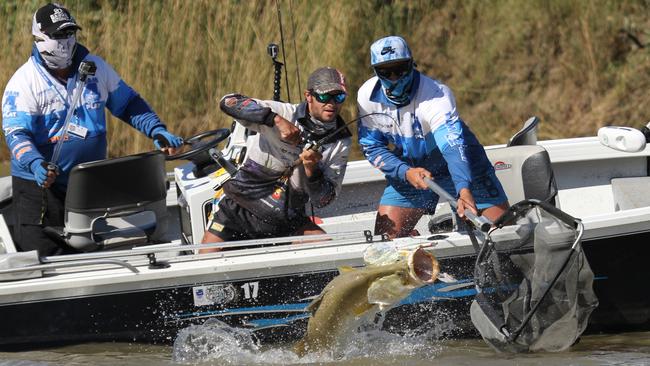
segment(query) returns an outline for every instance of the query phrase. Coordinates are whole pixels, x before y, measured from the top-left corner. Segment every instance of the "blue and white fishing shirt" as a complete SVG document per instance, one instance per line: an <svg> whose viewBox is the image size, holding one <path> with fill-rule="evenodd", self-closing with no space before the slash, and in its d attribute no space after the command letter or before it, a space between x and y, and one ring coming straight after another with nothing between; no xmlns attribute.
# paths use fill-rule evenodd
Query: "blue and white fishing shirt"
<svg viewBox="0 0 650 366"><path fill-rule="evenodd" d="M409 104L398 106L387 99L376 76L365 82L358 91L358 108L359 116L374 112L386 113L390 116L374 115L363 118L358 122L358 133L359 143L366 158L386 175L389 181L394 180L406 182L406 171L412 167L422 167L430 171L434 177L451 177L457 193L463 188L470 188L472 177L484 176L494 170L485 153L484 149L466 124L460 119L453 94L449 87L414 70L414 82L411 91Z"/></svg>
<svg viewBox="0 0 650 366"><path fill-rule="evenodd" d="M63 125L77 85L79 63L84 60L93 61L97 67L96 74L88 78L77 107L71 120L67 138L62 145L58 165L61 172L55 183L59 188L66 188L70 170L77 164L90 161L105 159L107 155L107 149L105 107L114 115L150 137L155 129L165 127L158 117L142 98L129 86L120 77L102 58L90 54L86 48L78 43L72 66L74 74L70 76L66 85L49 73L38 51L33 46L31 58L18 69L6 86L2 100L2 126L11 155L11 169L12 175L29 180L35 180L29 166L34 160L41 159L50 162L55 144L61 137Z"/></svg>

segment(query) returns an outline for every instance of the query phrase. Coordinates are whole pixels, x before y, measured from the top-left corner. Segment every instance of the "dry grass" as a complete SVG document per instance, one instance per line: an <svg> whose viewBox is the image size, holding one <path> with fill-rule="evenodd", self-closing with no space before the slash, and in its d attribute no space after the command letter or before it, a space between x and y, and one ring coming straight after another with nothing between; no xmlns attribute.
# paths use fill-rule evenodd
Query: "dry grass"
<svg viewBox="0 0 650 366"><path fill-rule="evenodd" d="M447 83L455 92L461 114L485 144L503 143L530 114L541 117L541 138L552 138L593 135L600 126L607 124L638 126L650 120L650 112L645 108L650 81L650 52L634 43L630 35L637 37L642 43L650 43L650 3L646 0L614 0L608 1L568 0L363 1L341 0L322 2L303 0L279 0L284 28L286 55L292 102L298 102L309 71L324 65L336 66L346 74L352 95L343 112L346 118L354 117L356 90L372 73L368 65L368 47L373 40L388 34L401 34L409 41L420 70ZM64 0L83 28L79 41L109 62L155 109L171 130L184 136L211 129L230 126L230 121L217 109L217 101L224 93L236 91L260 98L272 97L273 64L266 54L267 43L280 41L275 1L241 1L211 0L173 1ZM5 0L0 5L0 17L5 36L0 39L0 47L6 51L0 61L0 84L4 86L15 70L27 59L31 45L30 27L32 13L42 3ZM118 156L152 149L148 139L111 117L109 122L110 156ZM8 151L4 146L0 151L0 159L8 159ZM285 79L282 84L283 99L287 99ZM296 78L298 66L302 80ZM298 64L294 55L294 38Z"/></svg>

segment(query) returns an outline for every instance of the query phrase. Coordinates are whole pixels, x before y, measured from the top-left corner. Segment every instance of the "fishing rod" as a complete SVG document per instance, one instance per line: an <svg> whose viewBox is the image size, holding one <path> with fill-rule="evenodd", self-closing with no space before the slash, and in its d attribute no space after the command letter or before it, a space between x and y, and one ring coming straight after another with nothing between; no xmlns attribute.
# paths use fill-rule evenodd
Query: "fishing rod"
<svg viewBox="0 0 650 366"><path fill-rule="evenodd" d="M94 62L90 61L82 61L79 66L78 70L79 76L79 84L78 84L72 99L72 103L67 111L60 138L54 148L51 160L47 165L47 169L58 173L59 168L57 164L64 140L69 128L74 110L79 101L82 91L86 85L87 76L94 76L97 68Z"/></svg>
<svg viewBox="0 0 650 366"><path fill-rule="evenodd" d="M282 22L280 5L279 2L281 0L276 0L276 6L277 10L281 42L283 62L285 66L286 64L286 56L284 39ZM285 72L285 77L287 92L287 101L291 104L290 90L288 77L288 73Z"/></svg>
<svg viewBox="0 0 650 366"><path fill-rule="evenodd" d="M290 19L292 27L292 33L294 52L294 63L295 61L297 79L299 95L302 90L301 85L300 69L298 60L297 51L296 39L295 30L295 24L293 15L293 11L292 0L289 0L289 9Z"/></svg>

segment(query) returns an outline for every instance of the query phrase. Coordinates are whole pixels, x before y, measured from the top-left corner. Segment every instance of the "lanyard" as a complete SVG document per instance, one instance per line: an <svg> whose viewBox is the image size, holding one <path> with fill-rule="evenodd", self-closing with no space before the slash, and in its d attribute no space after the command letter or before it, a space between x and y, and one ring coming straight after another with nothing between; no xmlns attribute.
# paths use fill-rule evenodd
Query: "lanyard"
<svg viewBox="0 0 650 366"><path fill-rule="evenodd" d="M42 78L47 83L49 87L55 91L57 95L64 105L66 110L70 108L70 103L69 99L73 91L76 84L76 78L67 78L66 90L67 96L65 97L61 94L60 90L56 87L51 78L43 69L42 64L41 66L32 55L31 59Z"/></svg>

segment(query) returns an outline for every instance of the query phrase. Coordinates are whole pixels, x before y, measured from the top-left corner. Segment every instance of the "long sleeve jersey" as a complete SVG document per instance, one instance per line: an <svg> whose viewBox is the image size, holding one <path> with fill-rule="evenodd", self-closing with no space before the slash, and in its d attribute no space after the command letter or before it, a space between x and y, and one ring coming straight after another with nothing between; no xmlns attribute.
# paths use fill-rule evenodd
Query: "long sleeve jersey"
<svg viewBox="0 0 650 366"><path fill-rule="evenodd" d="M367 160L383 172L388 179L406 181L406 171L412 167L422 167L430 171L434 176L451 176L457 192L464 188L469 188L473 178L487 173L493 169L482 146L466 124L460 119L451 89L445 85L415 71L410 101L407 105L397 106L387 99L376 76L365 82L358 92L358 108L359 116L375 112L383 113L362 118L358 123L358 133L359 143Z"/></svg>
<svg viewBox="0 0 650 366"><path fill-rule="evenodd" d="M82 60L92 61L97 65L96 75L88 77L78 104L74 110L66 140L62 144L59 161L55 162L61 170L54 185L64 190L67 186L69 173L76 164L91 161L105 159L107 155L106 122L104 107L108 109L112 114L150 137L156 129L166 127L143 99L119 77L117 73L100 57L90 54L86 48L77 43L72 66L73 73L65 85L50 73L34 46L29 60L17 70L6 86L2 101L2 126L11 156L11 169L12 175L29 180L35 180L29 166L34 160L43 159L50 162L56 142L61 138L63 126L75 91L79 85L77 68Z"/></svg>
<svg viewBox="0 0 650 366"><path fill-rule="evenodd" d="M245 201L258 201L283 175L296 160L303 149L303 145L295 146L281 140L278 130L274 126L273 118L276 114L293 123L302 130L308 130L311 122L306 103L294 104L270 101L255 100L238 94L231 94L223 97L220 104L223 111L238 120L242 125L258 133L249 137L247 158L237 175L226 184L223 190L241 204ZM345 128L331 138L323 145L322 158L318 165L317 173L310 177L306 176L304 168L301 164L293 170L288 181L291 192L288 205L298 210L304 210L304 206L310 199L316 207L323 207L333 201L340 191L347 164L351 138L350 132ZM337 127L344 126L343 120L338 116ZM325 136L311 135L317 140ZM243 206L253 211L259 211L250 208L244 202Z"/></svg>

